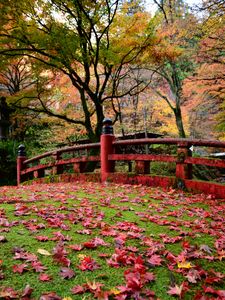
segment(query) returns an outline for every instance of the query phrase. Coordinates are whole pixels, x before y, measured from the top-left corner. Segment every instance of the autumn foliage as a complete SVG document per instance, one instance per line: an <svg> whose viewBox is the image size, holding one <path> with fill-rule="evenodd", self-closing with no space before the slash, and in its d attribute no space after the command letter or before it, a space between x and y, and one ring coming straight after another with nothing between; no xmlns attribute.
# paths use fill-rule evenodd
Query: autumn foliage
<svg viewBox="0 0 225 300"><path fill-rule="evenodd" d="M1 246L0 269L0 298L5 299L40 299L44 300L71 299L114 299L118 300L133 299L139 300L148 299L197 299L224 299L225 295L224 277L225 241L223 231L225 223L224 215L225 209L224 203L210 196L185 194L171 189L166 191L141 186L117 185L106 186L98 184L77 184L60 184L24 186L19 188L2 187L0 216L1 228L0 242Z"/></svg>

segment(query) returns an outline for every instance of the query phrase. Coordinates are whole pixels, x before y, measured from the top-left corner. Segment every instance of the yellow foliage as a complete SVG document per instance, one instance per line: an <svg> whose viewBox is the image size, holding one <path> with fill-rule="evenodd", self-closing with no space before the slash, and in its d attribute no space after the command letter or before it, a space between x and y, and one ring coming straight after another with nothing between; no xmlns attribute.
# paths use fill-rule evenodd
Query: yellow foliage
<svg viewBox="0 0 225 300"><path fill-rule="evenodd" d="M183 262L179 262L177 263L178 267L178 268L182 268L189 269L195 267L190 263L192 262L185 261L181 261Z"/></svg>

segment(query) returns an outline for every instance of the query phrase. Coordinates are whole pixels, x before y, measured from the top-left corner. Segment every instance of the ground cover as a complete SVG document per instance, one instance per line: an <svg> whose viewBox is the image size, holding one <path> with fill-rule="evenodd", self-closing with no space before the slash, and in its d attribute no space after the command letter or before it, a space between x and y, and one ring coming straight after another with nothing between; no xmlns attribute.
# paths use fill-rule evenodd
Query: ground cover
<svg viewBox="0 0 225 300"><path fill-rule="evenodd" d="M201 195L192 195L172 190L165 191L142 186L116 185L102 185L95 183L70 183L66 184L51 184L16 187L0 187L0 299L38 299L42 300L99 299L105 300L110 299L122 300L129 299L191 299L225 299L225 237L224 233L225 223L225 202Z"/></svg>

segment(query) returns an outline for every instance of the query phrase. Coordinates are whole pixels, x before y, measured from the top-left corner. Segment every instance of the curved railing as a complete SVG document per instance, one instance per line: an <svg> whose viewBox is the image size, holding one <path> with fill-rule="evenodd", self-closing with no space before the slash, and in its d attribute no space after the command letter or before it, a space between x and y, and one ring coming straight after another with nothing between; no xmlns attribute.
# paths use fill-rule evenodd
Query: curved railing
<svg viewBox="0 0 225 300"><path fill-rule="evenodd" d="M120 160L125 161L131 161L129 160L138 161L150 161L173 162L183 164L198 164L208 166L221 168L225 168L225 160L216 158L212 158L192 157L192 153L189 148L193 146L206 147L221 148L225 148L225 142L216 141L208 140L190 139L168 138L163 139L159 138L152 139L146 138L147 139L114 141L113 144L114 147L122 146L151 145L156 144L173 145L177 145L177 155L171 155L163 154L165 155L153 154L113 154L109 156L109 160L118 161ZM189 176L193 176L190 173Z"/></svg>
<svg viewBox="0 0 225 300"><path fill-rule="evenodd" d="M151 139L151 138L132 140L116 140L113 134L102 134L100 143L80 145L68 147L45 153L30 159L26 158L22 149L19 153L17 167L18 184L26 180L34 178L41 180L48 175L54 176L60 174L63 179L63 174L68 173L68 166L70 166L70 172L76 174L76 181L80 175L85 172L87 163L92 162L97 162L100 169L95 173L98 180L103 182L108 181L154 185L186 187L188 189L201 191L214 194L217 196L225 198L225 185L221 185L214 183L200 181L193 179L192 168L193 164L225 169L225 159L216 158L209 155L205 157L193 157L190 149L192 146L197 147L215 148L213 152L223 152L225 148L225 142L207 140L191 139L157 138ZM174 176L159 176L151 174L151 162L175 163L175 172ZM134 167L132 173L124 172L117 172L115 167L119 161L134 162ZM152 145L173 145L173 154L163 153L153 153ZM140 151L135 151L138 146ZM130 151L126 151L128 147Z"/></svg>
<svg viewBox="0 0 225 300"><path fill-rule="evenodd" d="M29 179L46 177L44 176L48 175L52 175L63 174L65 166L72 165L74 172L79 173L83 172L85 169L84 167L87 162L96 161L100 161L99 155L91 155L90 152L95 149L100 149L100 143L95 143L91 144L86 144L67 147L47 152L29 159L26 159L25 153L25 149L23 145L20 146L18 154L17 165L17 183L19 184L24 181ZM63 154L70 154L70 158L63 158ZM86 153L80 153L81 151Z"/></svg>

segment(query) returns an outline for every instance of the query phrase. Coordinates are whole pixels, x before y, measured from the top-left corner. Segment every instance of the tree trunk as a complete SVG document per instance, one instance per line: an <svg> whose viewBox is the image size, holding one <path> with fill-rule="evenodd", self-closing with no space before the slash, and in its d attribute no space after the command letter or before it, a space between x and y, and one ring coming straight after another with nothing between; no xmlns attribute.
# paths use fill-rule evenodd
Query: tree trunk
<svg viewBox="0 0 225 300"><path fill-rule="evenodd" d="M180 139L181 138L185 138L186 136L184 129L183 123L181 110L180 107L176 107L175 109L174 107L174 111L173 109L175 116L176 124L178 131Z"/></svg>

